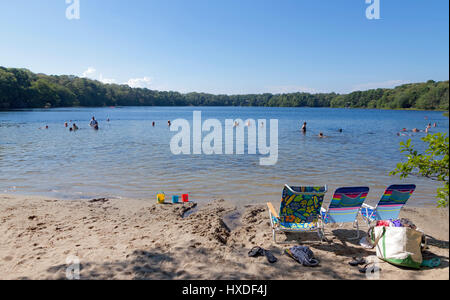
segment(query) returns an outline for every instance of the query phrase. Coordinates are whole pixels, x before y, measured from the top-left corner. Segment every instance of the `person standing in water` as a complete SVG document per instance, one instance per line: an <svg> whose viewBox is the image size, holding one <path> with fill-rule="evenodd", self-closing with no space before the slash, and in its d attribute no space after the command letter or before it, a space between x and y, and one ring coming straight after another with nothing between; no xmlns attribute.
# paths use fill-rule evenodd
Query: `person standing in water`
<svg viewBox="0 0 450 300"><path fill-rule="evenodd" d="M168 124L168 126L171 127L171 121L169 119Z"/></svg>
<svg viewBox="0 0 450 300"><path fill-rule="evenodd" d="M304 122L302 128L301 129L303 133L306 133L307 131L307 122Z"/></svg>
<svg viewBox="0 0 450 300"><path fill-rule="evenodd" d="M154 126L156 125L154 121L152 123L152 127L156 127Z"/></svg>
<svg viewBox="0 0 450 300"><path fill-rule="evenodd" d="M95 117L92 117L90 124L90 126L96 130L100 129L99 128L99 126L97 120L96 121Z"/></svg>
<svg viewBox="0 0 450 300"><path fill-rule="evenodd" d="M90 126L93 127L96 125L98 125L98 123L95 118L96 117L92 117L91 121L90 122Z"/></svg>

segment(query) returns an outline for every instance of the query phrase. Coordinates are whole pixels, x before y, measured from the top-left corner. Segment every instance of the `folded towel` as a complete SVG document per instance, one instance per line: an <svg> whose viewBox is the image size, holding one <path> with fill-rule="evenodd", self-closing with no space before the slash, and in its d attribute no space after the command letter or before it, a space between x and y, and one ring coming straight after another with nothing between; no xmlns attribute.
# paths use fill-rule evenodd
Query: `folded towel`
<svg viewBox="0 0 450 300"><path fill-rule="evenodd" d="M308 248L310 247L302 246L295 246L286 251L286 253L298 262L304 266L310 267L314 267L319 265L319 261L318 260L314 258L314 253Z"/></svg>

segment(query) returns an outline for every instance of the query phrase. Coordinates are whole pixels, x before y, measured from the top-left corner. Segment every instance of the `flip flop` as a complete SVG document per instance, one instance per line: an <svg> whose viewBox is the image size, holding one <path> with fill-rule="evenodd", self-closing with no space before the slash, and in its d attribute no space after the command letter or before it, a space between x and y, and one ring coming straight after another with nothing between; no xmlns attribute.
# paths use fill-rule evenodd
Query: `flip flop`
<svg viewBox="0 0 450 300"><path fill-rule="evenodd" d="M354 266L362 265L366 264L366 260L363 258L361 258L353 257L353 261L349 262L349 265Z"/></svg>
<svg viewBox="0 0 450 300"><path fill-rule="evenodd" d="M436 258L438 257L426 260L423 260L422 264L421 265L422 267L435 268L439 266L440 266L441 262L440 258Z"/></svg>
<svg viewBox="0 0 450 300"><path fill-rule="evenodd" d="M363 266L365 267L359 268L359 272L365 274L369 272L373 274L373 273L381 271L381 268L374 266L372 269L371 266L375 264L373 263L369 263L365 265Z"/></svg>
<svg viewBox="0 0 450 300"><path fill-rule="evenodd" d="M264 249L263 249L260 247L255 247L253 248L248 252L248 256L251 257L256 257L263 256L264 254Z"/></svg>
<svg viewBox="0 0 450 300"><path fill-rule="evenodd" d="M267 250L263 250L264 252L264 254L269 262L269 263L273 263L277 262L278 259L269 251Z"/></svg>

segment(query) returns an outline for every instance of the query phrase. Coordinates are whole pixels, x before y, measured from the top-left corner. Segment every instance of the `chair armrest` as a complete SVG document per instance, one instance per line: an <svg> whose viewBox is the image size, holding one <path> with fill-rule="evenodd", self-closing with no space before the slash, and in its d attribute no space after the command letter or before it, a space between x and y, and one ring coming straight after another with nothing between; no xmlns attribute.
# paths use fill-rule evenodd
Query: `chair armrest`
<svg viewBox="0 0 450 300"><path fill-rule="evenodd" d="M374 207L373 207L364 203L362 204L362 208L366 208L374 210L376 208Z"/></svg>
<svg viewBox="0 0 450 300"><path fill-rule="evenodd" d="M278 213L276 211L272 204L273 203L268 202L270 203L267 203L267 205L271 214L277 219L279 219Z"/></svg>

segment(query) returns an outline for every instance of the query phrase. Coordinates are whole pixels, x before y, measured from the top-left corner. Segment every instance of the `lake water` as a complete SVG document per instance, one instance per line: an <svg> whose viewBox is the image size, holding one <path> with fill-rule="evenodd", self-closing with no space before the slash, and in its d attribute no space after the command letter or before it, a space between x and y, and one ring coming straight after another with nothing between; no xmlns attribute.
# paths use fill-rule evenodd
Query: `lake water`
<svg viewBox="0 0 450 300"><path fill-rule="evenodd" d="M299 185L314 185L327 184L330 190L325 199L329 202L336 187L366 185L371 188L368 203L376 203L388 185L396 183L415 183L418 188L411 201L414 205L434 204L437 184L429 179L411 177L404 181L388 175L404 157L399 151L399 142L412 137L413 144L422 150L424 145L420 140L424 133L417 133L411 136L396 136L402 128L417 128L424 129L427 124L437 122L439 126L431 132L448 132L449 120L439 112L310 108L188 107L120 107L114 108L73 108L0 112L0 193L36 194L68 199L87 199L97 197L113 197L142 198L156 201L156 194L163 190L167 195L189 193L191 200L201 202L222 198L240 204L279 202L284 184ZM170 141L176 133L168 130L167 121L182 118L192 121L193 110L201 110L203 119L216 118L224 124L225 119L279 119L279 162L273 166L259 166L260 155L173 155L170 149ZM89 129L88 123L93 114L100 121L100 131ZM70 120L78 124L80 130L72 133L63 125ZM299 131L302 121L307 121L309 130L305 136ZM320 139L316 136L322 131L328 138ZM157 127L151 127L154 120ZM48 130L38 128L48 126Z"/></svg>

